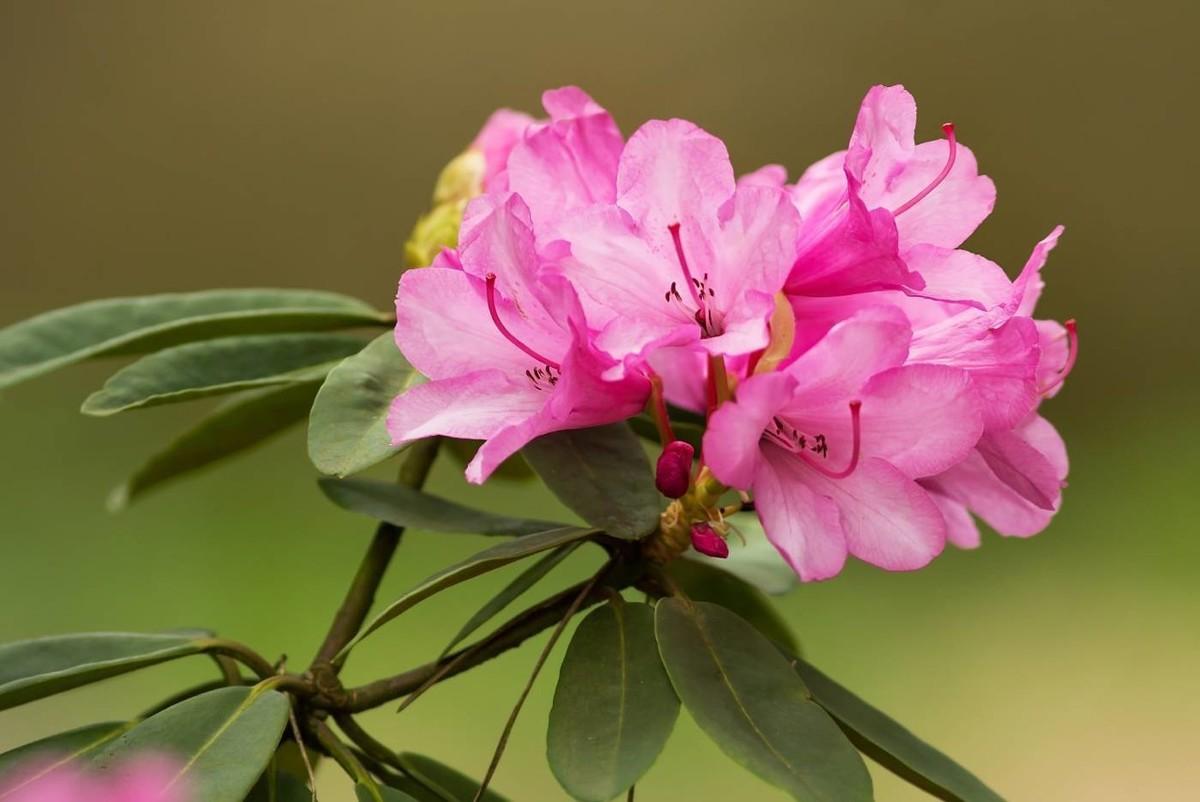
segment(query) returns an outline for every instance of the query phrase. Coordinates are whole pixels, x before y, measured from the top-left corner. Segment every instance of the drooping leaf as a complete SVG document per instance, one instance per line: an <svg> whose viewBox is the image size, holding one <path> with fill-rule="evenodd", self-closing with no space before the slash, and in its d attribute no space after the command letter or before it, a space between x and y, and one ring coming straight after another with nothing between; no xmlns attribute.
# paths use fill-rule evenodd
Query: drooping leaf
<svg viewBox="0 0 1200 802"><path fill-rule="evenodd" d="M590 524L618 538L636 539L647 535L657 527L662 504L647 457L638 438L626 424L620 423L593 428L558 432L538 438L525 447L522 453L550 490L568 507Z"/></svg>
<svg viewBox="0 0 1200 802"><path fill-rule="evenodd" d="M725 519L736 530L728 539L730 553L725 559L709 557L691 549L684 553L685 558L717 567L744 580L770 595L780 595L794 588L798 582L795 572L790 568L767 538L757 515L752 512L739 512Z"/></svg>
<svg viewBox="0 0 1200 802"><path fill-rule="evenodd" d="M232 687L215 690L179 703L143 721L102 748L91 758L91 767L101 773L116 770L131 757L149 752L175 758L182 766L171 787L186 787L192 799L208 802L242 802L268 764L287 723L289 702L283 694L260 685L255 687Z"/></svg>
<svg viewBox="0 0 1200 802"><path fill-rule="evenodd" d="M449 653L460 643L502 611L510 604L533 586L575 550L581 543L577 541L554 549L521 573L474 614L458 632L442 652L443 656Z"/></svg>
<svg viewBox="0 0 1200 802"><path fill-rule="evenodd" d="M345 359L330 372L313 405L308 432L308 451L313 464L324 474L344 476L361 471L398 453L403 447L393 446L386 425L389 408L396 397L424 379L407 363L395 344L392 332L381 335L356 354Z"/></svg>
<svg viewBox="0 0 1200 802"><path fill-rule="evenodd" d="M400 763L409 773L444 797L449 802L472 802L481 783L457 770L426 756L408 752L399 755ZM482 802L508 802L507 798L489 787L482 797Z"/></svg>
<svg viewBox="0 0 1200 802"><path fill-rule="evenodd" d="M583 528L565 527L527 535L500 543L430 576L389 605L368 624L352 642L339 653L336 660L341 661L353 646L380 627L425 599L447 588L523 558L584 539L594 534L595 530Z"/></svg>
<svg viewBox="0 0 1200 802"><path fill-rule="evenodd" d="M5 709L120 674L200 652L211 646L209 638L186 635L118 633L89 633L46 637L0 645L0 710Z"/></svg>
<svg viewBox="0 0 1200 802"><path fill-rule="evenodd" d="M0 755L0 800L12 797L29 784L70 763L86 760L93 753L134 726L134 722L109 722L88 726L51 736L4 753ZM23 776L19 785L12 784L7 776L12 770L19 768L26 772L28 766L37 766L36 773Z"/></svg>
<svg viewBox="0 0 1200 802"><path fill-rule="evenodd" d="M122 509L130 502L163 483L251 449L306 418L320 384L320 377L288 384L254 390L229 399L149 459L125 482L114 490L109 499L109 507L114 511Z"/></svg>
<svg viewBox="0 0 1200 802"><path fill-rule="evenodd" d="M344 509L395 525L429 531L491 535L526 535L566 526L562 523L502 516L467 507L411 487L376 480L322 478L319 482L321 488L329 499Z"/></svg>
<svg viewBox="0 0 1200 802"><path fill-rule="evenodd" d="M648 604L615 602L604 605L590 613L577 628L563 662L549 719L547 749L550 766L561 785L572 797L583 802L605 802L625 792L650 768L666 743L678 715L680 702L664 669L656 647L653 610Z"/></svg>
<svg viewBox="0 0 1200 802"><path fill-rule="evenodd" d="M132 409L185 401L207 396L272 385L287 384L324 375L332 363L358 351L363 342L355 336L336 334L289 333L230 337L180 345L146 356L120 370L106 381L103 387L87 398L81 409L87 415L105 416Z"/></svg>
<svg viewBox="0 0 1200 802"><path fill-rule="evenodd" d="M273 765L269 765L265 772L258 779L244 802L312 802L312 792L300 778L288 772L275 769Z"/></svg>
<svg viewBox="0 0 1200 802"><path fill-rule="evenodd" d="M91 357L113 354L141 354L185 342L232 335L292 331L315 331L386 323L389 318L355 299L327 292L286 289L233 289L93 301L48 312L0 330L0 387L5 387Z"/></svg>
<svg viewBox="0 0 1200 802"><path fill-rule="evenodd" d="M870 705L805 661L797 660L794 668L808 687L815 701L829 713L862 752L910 783L947 802L1003 802L1002 798L964 768L939 751L923 741L897 722Z"/></svg>
<svg viewBox="0 0 1200 802"><path fill-rule="evenodd" d="M663 599L656 609L656 635L663 662L677 693L695 721L726 754L757 775L804 802L871 802L872 782L860 755L831 718L811 699L806 688L785 657L751 625L723 607L708 603Z"/></svg>
<svg viewBox="0 0 1200 802"><path fill-rule="evenodd" d="M364 784L360 783L354 788L358 802L418 802L413 797L397 789L382 785L373 789Z"/></svg>
<svg viewBox="0 0 1200 802"><path fill-rule="evenodd" d="M734 612L753 625L764 635L790 654L797 654L799 649L794 636L787 624L764 594L752 585L714 565L691 560L676 560L668 566L668 573L676 581L687 596L695 600L716 603Z"/></svg>

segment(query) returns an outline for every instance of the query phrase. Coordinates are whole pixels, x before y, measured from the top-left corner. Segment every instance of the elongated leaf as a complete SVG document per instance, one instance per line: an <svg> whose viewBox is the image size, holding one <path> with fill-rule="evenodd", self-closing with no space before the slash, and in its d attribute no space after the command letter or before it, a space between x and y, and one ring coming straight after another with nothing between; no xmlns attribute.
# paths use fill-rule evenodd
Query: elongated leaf
<svg viewBox="0 0 1200 802"><path fill-rule="evenodd" d="M413 797L399 790L386 786L379 786L377 790L360 783L355 788L356 797L359 802L418 802Z"/></svg>
<svg viewBox="0 0 1200 802"><path fill-rule="evenodd" d="M657 527L662 504L648 460L640 441L624 423L586 429L558 432L538 438L525 447L522 453L552 492L568 507L590 524L618 538L636 539L647 535Z"/></svg>
<svg viewBox="0 0 1200 802"><path fill-rule="evenodd" d="M519 452L502 462L492 473L488 480L501 479L515 481L524 481L533 479L537 476ZM443 443L443 452L464 469L473 459L484 441L446 438Z"/></svg>
<svg viewBox="0 0 1200 802"><path fill-rule="evenodd" d="M502 516L467 507L404 485L374 480L322 478L319 482L321 488L329 499L344 509L395 525L429 531L491 535L526 535L566 526L562 523Z"/></svg>
<svg viewBox="0 0 1200 802"><path fill-rule="evenodd" d="M212 644L208 638L185 635L117 633L90 633L46 637L0 645L0 710L8 708L117 675L203 651Z"/></svg>
<svg viewBox="0 0 1200 802"><path fill-rule="evenodd" d="M735 528L735 534L728 539L730 550L728 557L722 559L707 556L693 550L683 553L685 558L717 567L740 578L770 595L780 595L794 588L798 582L797 576L768 539L756 514L752 512L739 512L725 519Z"/></svg>
<svg viewBox="0 0 1200 802"><path fill-rule="evenodd" d="M245 802L312 802L312 793L303 780L288 772L276 770L269 766L263 775L257 780Z"/></svg>
<svg viewBox="0 0 1200 802"><path fill-rule="evenodd" d="M677 560L669 565L668 572L684 591L687 596L695 600L716 603L734 612L747 621L789 654L797 654L799 650L793 633L766 596L756 588L739 578L713 565L689 560Z"/></svg>
<svg viewBox="0 0 1200 802"><path fill-rule="evenodd" d="M171 786L187 788L191 798L208 802L242 802L271 759L288 719L288 701L284 694L258 686L221 688L181 702L147 719L112 741L93 756L90 766L101 773L117 769L131 757L149 752L174 757L182 765Z"/></svg>
<svg viewBox="0 0 1200 802"><path fill-rule="evenodd" d="M401 764L408 772L441 795L449 802L472 802L481 783L457 770L428 757L406 751L399 756ZM507 798L489 787L482 797L482 802L508 802Z"/></svg>
<svg viewBox="0 0 1200 802"><path fill-rule="evenodd" d="M520 574L474 614L458 632L442 652L443 656L449 653L460 643L502 611L515 600L532 587L576 549L581 543L577 541L557 548L547 554Z"/></svg>
<svg viewBox="0 0 1200 802"><path fill-rule="evenodd" d="M328 373L329 364L362 348L362 340L349 335L299 333L229 337L177 346L147 356L122 369L108 379L102 388L87 398L81 408L85 414L105 416L132 409L184 401L251 388L292 383Z"/></svg>
<svg viewBox="0 0 1200 802"><path fill-rule="evenodd" d="M305 419L320 385L320 377L251 391L227 400L148 460L124 483L115 489L109 499L109 509L116 511L124 508L128 503L169 480L188 474L219 461L251 449Z"/></svg>
<svg viewBox="0 0 1200 802"><path fill-rule="evenodd" d="M111 722L92 725L45 738L10 751L0 755L0 800L13 797L24 787L65 765L84 760L108 743L133 727L135 722ZM36 772L22 777L19 785L13 784L7 775L16 768L27 772L29 766L36 766Z"/></svg>
<svg viewBox="0 0 1200 802"><path fill-rule="evenodd" d="M595 609L579 625L564 658L549 719L547 745L550 767L563 788L574 798L583 802L605 802L624 792L648 770L664 747L678 715L680 702L663 667L656 647L653 609L647 604L617 602Z"/></svg>
<svg viewBox="0 0 1200 802"><path fill-rule="evenodd" d="M396 397L424 379L409 365L396 347L392 332L381 335L356 354L345 359L330 372L313 405L308 434L308 452L313 463L321 473L345 476L365 469L399 452L401 447L393 446L386 425L389 408Z"/></svg>
<svg viewBox="0 0 1200 802"><path fill-rule="evenodd" d="M663 662L678 694L695 721L727 755L767 781L783 789L798 800L820 802L871 802L872 783L860 755L827 713L812 701L806 688L785 657L753 627L733 613L715 604L663 599L656 609L656 635Z"/></svg>
<svg viewBox="0 0 1200 802"><path fill-rule="evenodd" d="M520 559L584 539L594 534L595 530L581 528L565 527L527 535L500 543L432 575L392 603L376 616L352 642L340 652L336 660L341 661L352 647L378 628L423 600L447 588Z"/></svg>
<svg viewBox="0 0 1200 802"><path fill-rule="evenodd" d="M861 751L910 783L947 802L1003 802L1002 798L972 774L945 755L920 739L900 724L864 701L807 662L797 659L795 669L808 687L815 701L832 716Z"/></svg>
<svg viewBox="0 0 1200 802"><path fill-rule="evenodd" d="M327 292L285 289L233 289L94 301L48 312L0 330L0 388L94 356L145 353L180 343L230 335L290 331L315 331L385 323L389 318L355 299Z"/></svg>

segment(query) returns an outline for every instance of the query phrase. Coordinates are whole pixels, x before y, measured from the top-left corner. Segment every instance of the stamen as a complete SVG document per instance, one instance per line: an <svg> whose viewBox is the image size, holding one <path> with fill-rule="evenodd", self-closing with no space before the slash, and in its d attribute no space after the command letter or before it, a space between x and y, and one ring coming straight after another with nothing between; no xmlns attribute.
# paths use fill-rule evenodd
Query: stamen
<svg viewBox="0 0 1200 802"><path fill-rule="evenodd" d="M852 425L852 453L847 467L839 472L831 471L805 453L799 455L802 460L809 466L817 470L832 479L844 479L853 473L859 462L861 447L861 430L860 419L861 401L856 400L849 403Z"/></svg>
<svg viewBox="0 0 1200 802"><path fill-rule="evenodd" d="M1060 386L1071 372L1076 362L1078 354L1078 340L1077 323L1073 318L1063 323L1067 333L1069 348L1068 355L1063 367L1051 382L1046 386L1040 389L1040 393L1044 395Z"/></svg>
<svg viewBox="0 0 1200 802"><path fill-rule="evenodd" d="M486 276L486 294L488 309L494 324L499 332L516 347L539 363L560 372L562 367L558 363L546 358L522 342L508 330L501 320L499 316L495 298L496 291L495 289L496 275L489 272ZM536 373L540 376L540 368Z"/></svg>
<svg viewBox="0 0 1200 802"><path fill-rule="evenodd" d="M949 174L955 162L957 149L956 145L955 128L952 122L944 123L942 128L949 142L949 154L946 162L940 173L934 178L932 182L910 199L892 212L893 217L897 217L915 206L941 184Z"/></svg>
<svg viewBox="0 0 1200 802"><path fill-rule="evenodd" d="M689 290L692 298L699 310L703 310L703 300L697 289L700 285L693 277L690 271L684 252L681 240L679 223L674 223L667 226L672 237L678 260L685 279L685 284ZM699 311L697 315L698 321L701 316Z"/></svg>

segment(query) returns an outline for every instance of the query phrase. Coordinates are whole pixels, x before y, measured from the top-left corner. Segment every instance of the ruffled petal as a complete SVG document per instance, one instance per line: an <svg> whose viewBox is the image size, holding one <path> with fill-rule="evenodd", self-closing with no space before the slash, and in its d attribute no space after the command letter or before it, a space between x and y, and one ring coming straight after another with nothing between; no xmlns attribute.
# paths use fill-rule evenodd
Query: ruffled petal
<svg viewBox="0 0 1200 802"><path fill-rule="evenodd" d="M847 545L838 508L831 500L815 493L807 485L793 456L769 446L754 485L754 496L757 513L769 540L803 581L813 581L831 578L842 571L847 555Z"/></svg>
<svg viewBox="0 0 1200 802"><path fill-rule="evenodd" d="M412 388L394 400L389 411L387 426L393 443L398 444L436 435L467 439L487 439L505 427L524 420L545 404L545 395L523 380L515 381L502 371L484 370L429 382Z"/></svg>
<svg viewBox="0 0 1200 802"><path fill-rule="evenodd" d="M907 318L897 309L888 305L865 309L831 328L824 338L789 365L784 370L796 380L797 391L785 409L802 417L806 410L853 400L872 376L885 370L902 365L907 355L911 333Z"/></svg>

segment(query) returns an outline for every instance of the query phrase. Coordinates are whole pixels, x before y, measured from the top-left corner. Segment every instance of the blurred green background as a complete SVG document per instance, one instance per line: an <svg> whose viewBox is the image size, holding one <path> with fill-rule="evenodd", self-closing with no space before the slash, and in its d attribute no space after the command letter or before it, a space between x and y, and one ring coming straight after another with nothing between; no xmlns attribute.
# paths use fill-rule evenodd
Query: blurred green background
<svg viewBox="0 0 1200 802"><path fill-rule="evenodd" d="M628 135L646 117L686 116L726 139L740 171L777 160L793 171L845 144L861 96L872 83L904 82L919 99L923 139L949 118L1000 188L997 210L969 245L1015 271L1038 239L1060 221L1068 232L1049 263L1045 314L1080 319L1083 356L1065 392L1046 407L1071 446L1072 470L1065 508L1048 531L1027 542L989 536L978 552L949 552L924 572L891 575L856 564L834 582L800 588L780 602L815 662L972 768L1011 800L1196 800L1200 738L1200 581L1197 292L1195 99L1197 11L1187 3L748 2L734 3L393 2L107 3L5 2L0 14L0 324L91 297L225 286L310 286L349 292L386 308L392 297L403 240L441 165L462 148L497 105L536 110L541 88L578 82L611 109ZM196 480L168 488L115 518L102 508L107 490L196 412L168 407L114 420L84 420L75 409L112 367L88 364L0 396L0 641L63 631L204 626L306 665L373 528L319 496L299 432ZM391 746L427 752L479 776L541 640L434 690L401 717L384 708L366 720ZM84 722L128 716L186 683L212 677L212 665L197 658L0 714L0 750ZM449 632L510 575L495 575L434 599L371 639L349 664L350 681L398 671L436 655ZM638 800L783 799L726 760L684 717L657 768L639 785ZM546 672L520 721L495 785L516 800L564 800L544 762L544 727L555 671ZM383 589L388 596L482 544L477 538L411 534ZM446 495L512 511L552 515L554 503L532 486L501 483L470 490L449 464L440 466L432 486ZM925 797L878 771L878 800L917 800ZM335 772L322 772L322 800L350 800L350 788ZM581 555L546 587L582 576L594 558Z"/></svg>

